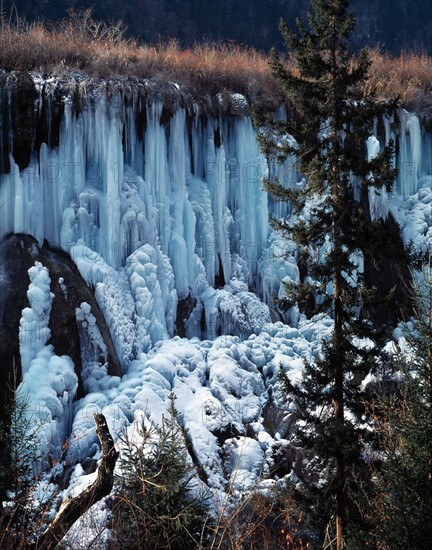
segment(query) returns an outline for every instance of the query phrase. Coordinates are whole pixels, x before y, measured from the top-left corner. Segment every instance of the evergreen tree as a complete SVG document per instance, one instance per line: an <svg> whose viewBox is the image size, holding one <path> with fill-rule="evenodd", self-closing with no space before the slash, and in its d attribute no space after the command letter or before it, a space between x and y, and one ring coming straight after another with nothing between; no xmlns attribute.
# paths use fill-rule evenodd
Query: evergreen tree
<svg viewBox="0 0 432 550"><path fill-rule="evenodd" d="M408 349L395 355L393 361L403 381L397 391L390 395L383 395L376 405L377 421L377 430L381 444L379 456L381 460L375 471L376 480L375 493L370 512L371 520L374 526L372 533L375 546L381 550L425 550L430 547L432 536L432 511L431 506L432 484L432 274L430 267L425 269L414 289L415 322L410 330L406 330L405 335L408 345Z"/></svg>
<svg viewBox="0 0 432 550"><path fill-rule="evenodd" d="M0 493L2 500L0 504L0 548L6 548L13 547L22 543L23 548L27 539L33 536L41 516L40 503L34 503L34 489L37 481L36 470L37 464L40 460L38 431L42 425L35 426L29 395L23 393L18 384L15 363L12 370L12 379L9 389L11 393L10 402L4 407L7 420L0 421L0 442L3 447L3 454L0 466Z"/></svg>
<svg viewBox="0 0 432 550"><path fill-rule="evenodd" d="M113 507L113 530L115 538L122 548L159 549L195 548L204 534L207 517L203 495L194 481L196 472L188 457L184 432L177 422L177 413L174 407L174 396L170 396L171 401L168 418L163 417L161 425L148 430L144 425L138 427L138 438L131 439L125 437L124 446L120 455L120 475L117 480Z"/></svg>
<svg viewBox="0 0 432 550"><path fill-rule="evenodd" d="M368 204L369 189L373 188L376 193L391 189L397 173L392 166L394 147L390 142L372 159L367 159L366 144L372 133L374 118L394 110L395 102L377 104L373 95L364 95L361 84L367 79L370 62L367 51L362 51L356 59L349 47L349 38L355 26L355 19L348 9L349 0L312 0L313 13L308 15L307 25L297 21L298 33L291 32L283 21L281 30L290 55L290 64L285 64L276 53L272 52L271 67L273 75L284 90L289 108L293 111L288 122L270 120L258 115L258 123L265 128L259 135L261 147L269 157L282 162L290 155L295 155L306 181L300 190L285 189L278 180L265 180L265 188L278 200L290 200L295 214L303 214L289 219L271 220L275 228L297 243L303 264L307 266L309 278L296 285L286 285L286 307L295 303L308 307L308 312L331 312L334 319L332 340L324 343L321 359L306 365L301 388L296 388L284 377L287 392L295 398L304 427L301 432L304 443L315 451L319 468L326 479L309 483L309 493L303 491L303 497L318 516L335 516L337 549L345 546L348 524L361 521L351 490L356 481L355 468L361 461L361 439L364 434L360 425L364 418L362 381L373 366L376 347L359 345L359 339L366 337L377 339L372 323L358 317L362 302L370 295L370 289L365 289L357 260L381 252L379 244L373 241L381 223L371 220ZM297 143L287 138L287 134L295 136Z"/></svg>

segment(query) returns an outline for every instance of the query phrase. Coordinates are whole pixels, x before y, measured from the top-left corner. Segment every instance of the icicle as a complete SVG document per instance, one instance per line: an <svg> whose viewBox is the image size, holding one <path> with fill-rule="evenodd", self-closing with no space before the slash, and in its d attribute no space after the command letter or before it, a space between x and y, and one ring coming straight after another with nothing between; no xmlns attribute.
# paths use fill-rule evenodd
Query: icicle
<svg viewBox="0 0 432 550"><path fill-rule="evenodd" d="M162 327L151 334L147 329L145 336L152 345L156 336L167 337L174 332L175 318L174 305L177 300L190 298L196 304L185 329L190 334L213 336L222 331L239 330L232 317L234 310L222 296L225 287L239 281L271 304L274 294L279 292L281 279L298 280L294 259L268 227L269 212L280 218L290 215L289 204L274 203L261 186L264 175L277 176L284 187L295 188L299 180L294 156L282 164L268 164L258 146L251 118L247 116L204 117L196 104L187 112L181 107L175 108L169 121L161 120L164 107L160 99L142 99L137 92L115 93L110 99L100 89L76 115L70 98L63 99L64 113L61 121L59 145L44 143L27 168L20 173L11 157L11 172L0 177L0 233L24 232L71 252L85 275L89 273L94 283L114 288L108 266L116 273L131 262L127 258L148 245L156 254L151 262L161 287L145 286L151 294L149 314L160 321ZM417 118L405 112L400 140L401 162L422 163L420 126ZM375 219L387 216L387 198L384 190L372 190L370 195L371 215ZM46 108L42 110L51 125L54 83L44 86ZM404 183L403 193L413 192L426 176L419 170L409 183ZM368 159L380 150L375 137L368 142ZM132 337L125 343L118 344L118 349L126 349L129 358L135 345ZM386 142L394 135L390 121L385 118ZM282 107L276 116L282 120L287 116ZM127 299L143 311L132 294ZM82 259L75 257L77 249L87 256ZM91 265L96 259L104 264ZM209 325L202 330L203 319ZM126 292L115 286L117 293ZM234 103L242 98L233 96Z"/></svg>
<svg viewBox="0 0 432 550"><path fill-rule="evenodd" d="M405 197L412 195L418 190L421 179L422 165L422 138L419 118L415 115L401 109L400 114L401 131L400 134L400 143L398 189L401 195Z"/></svg>
<svg viewBox="0 0 432 550"><path fill-rule="evenodd" d="M388 199L387 192L384 186L378 188L371 186L369 188L369 201L370 213L372 221L383 219L387 219L388 213ZM380 144L378 140L375 136L370 136L367 141L367 157L369 161L376 157L380 152ZM373 179L373 175L370 175L371 179Z"/></svg>

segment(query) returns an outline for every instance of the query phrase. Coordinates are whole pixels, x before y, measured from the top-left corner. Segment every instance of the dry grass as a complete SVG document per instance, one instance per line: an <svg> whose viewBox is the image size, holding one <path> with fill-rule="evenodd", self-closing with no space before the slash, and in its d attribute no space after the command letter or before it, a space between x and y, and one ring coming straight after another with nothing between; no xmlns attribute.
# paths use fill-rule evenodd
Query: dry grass
<svg viewBox="0 0 432 550"><path fill-rule="evenodd" d="M373 49L371 53L372 63L369 81L366 86L368 90L375 89L378 97L385 99L396 96L400 98L400 103L408 109L429 118L432 114L432 57L426 54L406 52L396 58Z"/></svg>
<svg viewBox="0 0 432 550"><path fill-rule="evenodd" d="M221 44L198 44L190 49L182 49L176 41L155 46L143 45L125 38L124 27L120 24L111 26L95 21L91 15L91 9L80 12L71 12L69 18L50 28L41 23L27 24L17 17L13 21L0 14L0 67L6 70L34 70L46 73L59 74L76 71L87 73L96 78L127 76L153 79L158 82L176 81L186 91L200 95L207 95L226 90L235 91L247 95L252 101L265 99L275 103L282 97L280 89L271 76L266 55L256 50L231 43ZM382 99L399 96L403 106L426 116L432 116L432 57L425 54L405 53L396 59L375 49L371 52L372 64L367 89L376 89L378 97Z"/></svg>
<svg viewBox="0 0 432 550"><path fill-rule="evenodd" d="M197 45L191 49L181 49L176 41L154 46L140 45L135 41L125 39L123 25L108 26L92 19L90 9L79 13L72 13L68 19L51 28L39 23L29 25L22 22L14 23L2 21L0 28L0 68L7 70L35 70L53 74L77 70L101 78L128 76L154 79L161 82L175 81L189 91L199 94L217 93L226 89L246 94L253 99L262 94L274 97L278 94L277 87L271 78L265 55L253 49L249 49L233 44L216 44Z"/></svg>

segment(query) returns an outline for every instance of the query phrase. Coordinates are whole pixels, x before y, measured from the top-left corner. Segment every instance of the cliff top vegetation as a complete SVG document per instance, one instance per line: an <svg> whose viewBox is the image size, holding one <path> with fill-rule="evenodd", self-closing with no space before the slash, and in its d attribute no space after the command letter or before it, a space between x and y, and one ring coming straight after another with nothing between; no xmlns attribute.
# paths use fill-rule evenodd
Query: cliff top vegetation
<svg viewBox="0 0 432 550"><path fill-rule="evenodd" d="M174 36L183 46L190 47L197 42L220 42L228 39L266 51L273 47L284 50L283 40L276 28L281 17L292 31L296 28L297 17L306 22L306 12L311 9L310 0L132 0L123 1L117 0L32 0L0 0L6 12L15 10L30 21L57 21L63 19L70 8L85 9L91 4L95 18L106 22L122 20L127 27L127 36L137 38L140 42L154 44L167 41ZM364 46L374 47L379 43L384 50L396 55L405 50L426 50L432 55L432 3L424 0L350 0L350 9L356 14L357 26L350 38L351 46L357 51Z"/></svg>
<svg viewBox="0 0 432 550"><path fill-rule="evenodd" d="M17 17L12 19L0 13L0 69L7 71L37 71L55 76L76 72L87 74L93 78L133 77L151 79L161 83L169 81L178 83L186 92L198 95L214 94L226 90L245 94L251 102L262 101L278 104L282 95L277 83L272 79L268 63L269 56L265 53L230 42L215 44L198 44L185 50L175 40L157 45L146 45L125 37L125 27L120 23L109 25L94 19L90 9L79 12L71 12L68 18L52 24L39 22L28 23ZM424 53L404 52L398 58L375 49L371 51L372 65L369 79L365 86L376 89L378 98L385 99L398 95L402 106L427 118L432 117L432 57ZM288 57L285 62L292 63Z"/></svg>

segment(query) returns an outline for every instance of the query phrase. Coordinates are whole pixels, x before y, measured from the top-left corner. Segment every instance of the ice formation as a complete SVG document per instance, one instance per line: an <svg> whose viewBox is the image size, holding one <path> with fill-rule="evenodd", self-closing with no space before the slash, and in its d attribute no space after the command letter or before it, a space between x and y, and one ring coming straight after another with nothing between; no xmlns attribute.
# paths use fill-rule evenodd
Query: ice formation
<svg viewBox="0 0 432 550"><path fill-rule="evenodd" d="M78 386L78 380L71 357L65 356L56 356L51 345L46 345L50 335L48 324L53 296L50 290L50 278L47 269L37 261L29 271L30 284L27 294L30 306L22 311L19 334L22 370L22 381L17 390L17 399L23 403L23 413L26 414L29 434L35 434L40 445L37 467L42 470L48 464L48 460L57 460L61 454L64 443L70 432L72 421L72 405Z"/></svg>
<svg viewBox="0 0 432 550"><path fill-rule="evenodd" d="M139 328L142 349L147 349L161 338L173 335L175 302L189 298L196 300L195 310L187 327L187 335L213 337L229 331L216 320L222 299L209 290L235 279L242 281L270 306L282 279L298 277L294 258L288 254L279 263L274 255L275 248L281 248L268 225L268 214L287 215L287 205L275 204L262 188L262 177L268 173L278 175L284 185L294 187L299 179L289 159L284 165L268 164L258 148L255 131L249 116L203 117L197 106L195 111L178 106L167 121L162 100L146 99L145 125L137 123L138 96L117 91L109 101L106 94L100 92L76 115L71 99L65 98L58 148L43 143L38 154L33 154L29 166L20 172L11 155L11 171L1 177L0 188L1 199L0 236L13 232L27 233L70 252L79 245L89 263L98 257L117 272L126 271L137 315L143 319ZM430 184L431 136L422 131L418 116L400 111L400 136L396 136L394 120L385 119L382 143L397 139L399 175L396 188L401 196L413 195L422 186ZM372 219L387 216L389 199L383 189L369 192ZM367 145L369 159L380 151L380 142L373 136ZM205 329L198 332L203 317ZM103 279L92 283L108 284Z"/></svg>
<svg viewBox="0 0 432 550"><path fill-rule="evenodd" d="M274 205L262 188L262 178L268 171L267 162L259 150L250 117L202 117L198 110L194 115L179 107L165 125L161 123L163 104L160 100L147 101L145 130L137 127L134 101L124 102L119 92L109 101L102 93L76 117L70 99L64 99L64 116L61 123L59 146L54 148L42 143L39 155L33 155L29 166L20 172L12 157L10 173L2 176L0 186L3 206L0 221L0 236L13 231L27 233L70 252L76 260L78 246L89 264L98 257L117 272L125 268L138 316L142 319L137 328L143 350L162 338L173 335L175 303L190 296L198 302L187 329L187 336L200 335L213 337L228 330L216 320L223 297L217 296L211 289L238 279L271 304L272 295L278 292L281 277L296 276L295 263L281 262L273 270L271 243L275 241L269 230L268 217ZM279 174L287 185L294 185L292 170ZM89 282L107 284L103 279ZM201 316L206 324L203 332ZM222 312L221 319L229 319Z"/></svg>
<svg viewBox="0 0 432 550"><path fill-rule="evenodd" d="M27 233L69 252L86 282L93 287L123 369L122 378L107 375L106 348L89 305L83 301L75 313L82 349L82 379L86 395L73 403L78 381L71 358L56 356L49 342L50 274L39 262L29 270L28 308L22 311L19 340L23 370L22 391L29 394L43 421L42 456L57 455L68 437L67 464L76 466L72 481L85 477L80 462L100 456L92 413L103 411L116 440L133 425L135 415L145 411L149 422L157 423L166 412L169 393L175 393L182 423L189 429L193 449L214 491L247 491L275 465L275 455L289 443L284 438L282 413L272 434L262 419L267 406L278 408L277 369L281 364L293 379L299 380L304 359L318 354L320 341L331 332L331 320L318 318L307 323L293 307L289 319L291 327L278 322L272 298L281 293L281 282L300 278L293 246L269 229L268 216L290 216L289 206L274 202L261 187L264 174L277 175L284 186L294 187L300 183L291 158L283 165L268 163L258 148L255 129L249 116L203 116L196 104L194 109L177 106L167 118L162 100L148 98L145 106L138 95L117 91L110 100L105 93L98 93L76 115L70 97L65 97L58 147L43 143L38 153L33 153L28 166L21 171L10 153L10 172L0 177L0 238L11 232ZM402 225L405 238L419 240L427 247L432 234L431 193L432 134L424 131L415 115L401 111L398 123L384 118L384 134L371 137L366 145L368 158L373 158L390 138L397 141L399 175L393 196L382 190L370 191L371 218L385 218L390 211ZM237 95L232 99L240 109L244 107L244 97ZM181 328L186 338L174 336ZM145 124L137 115L145 111ZM63 281L59 281L63 292L68 293Z"/></svg>

